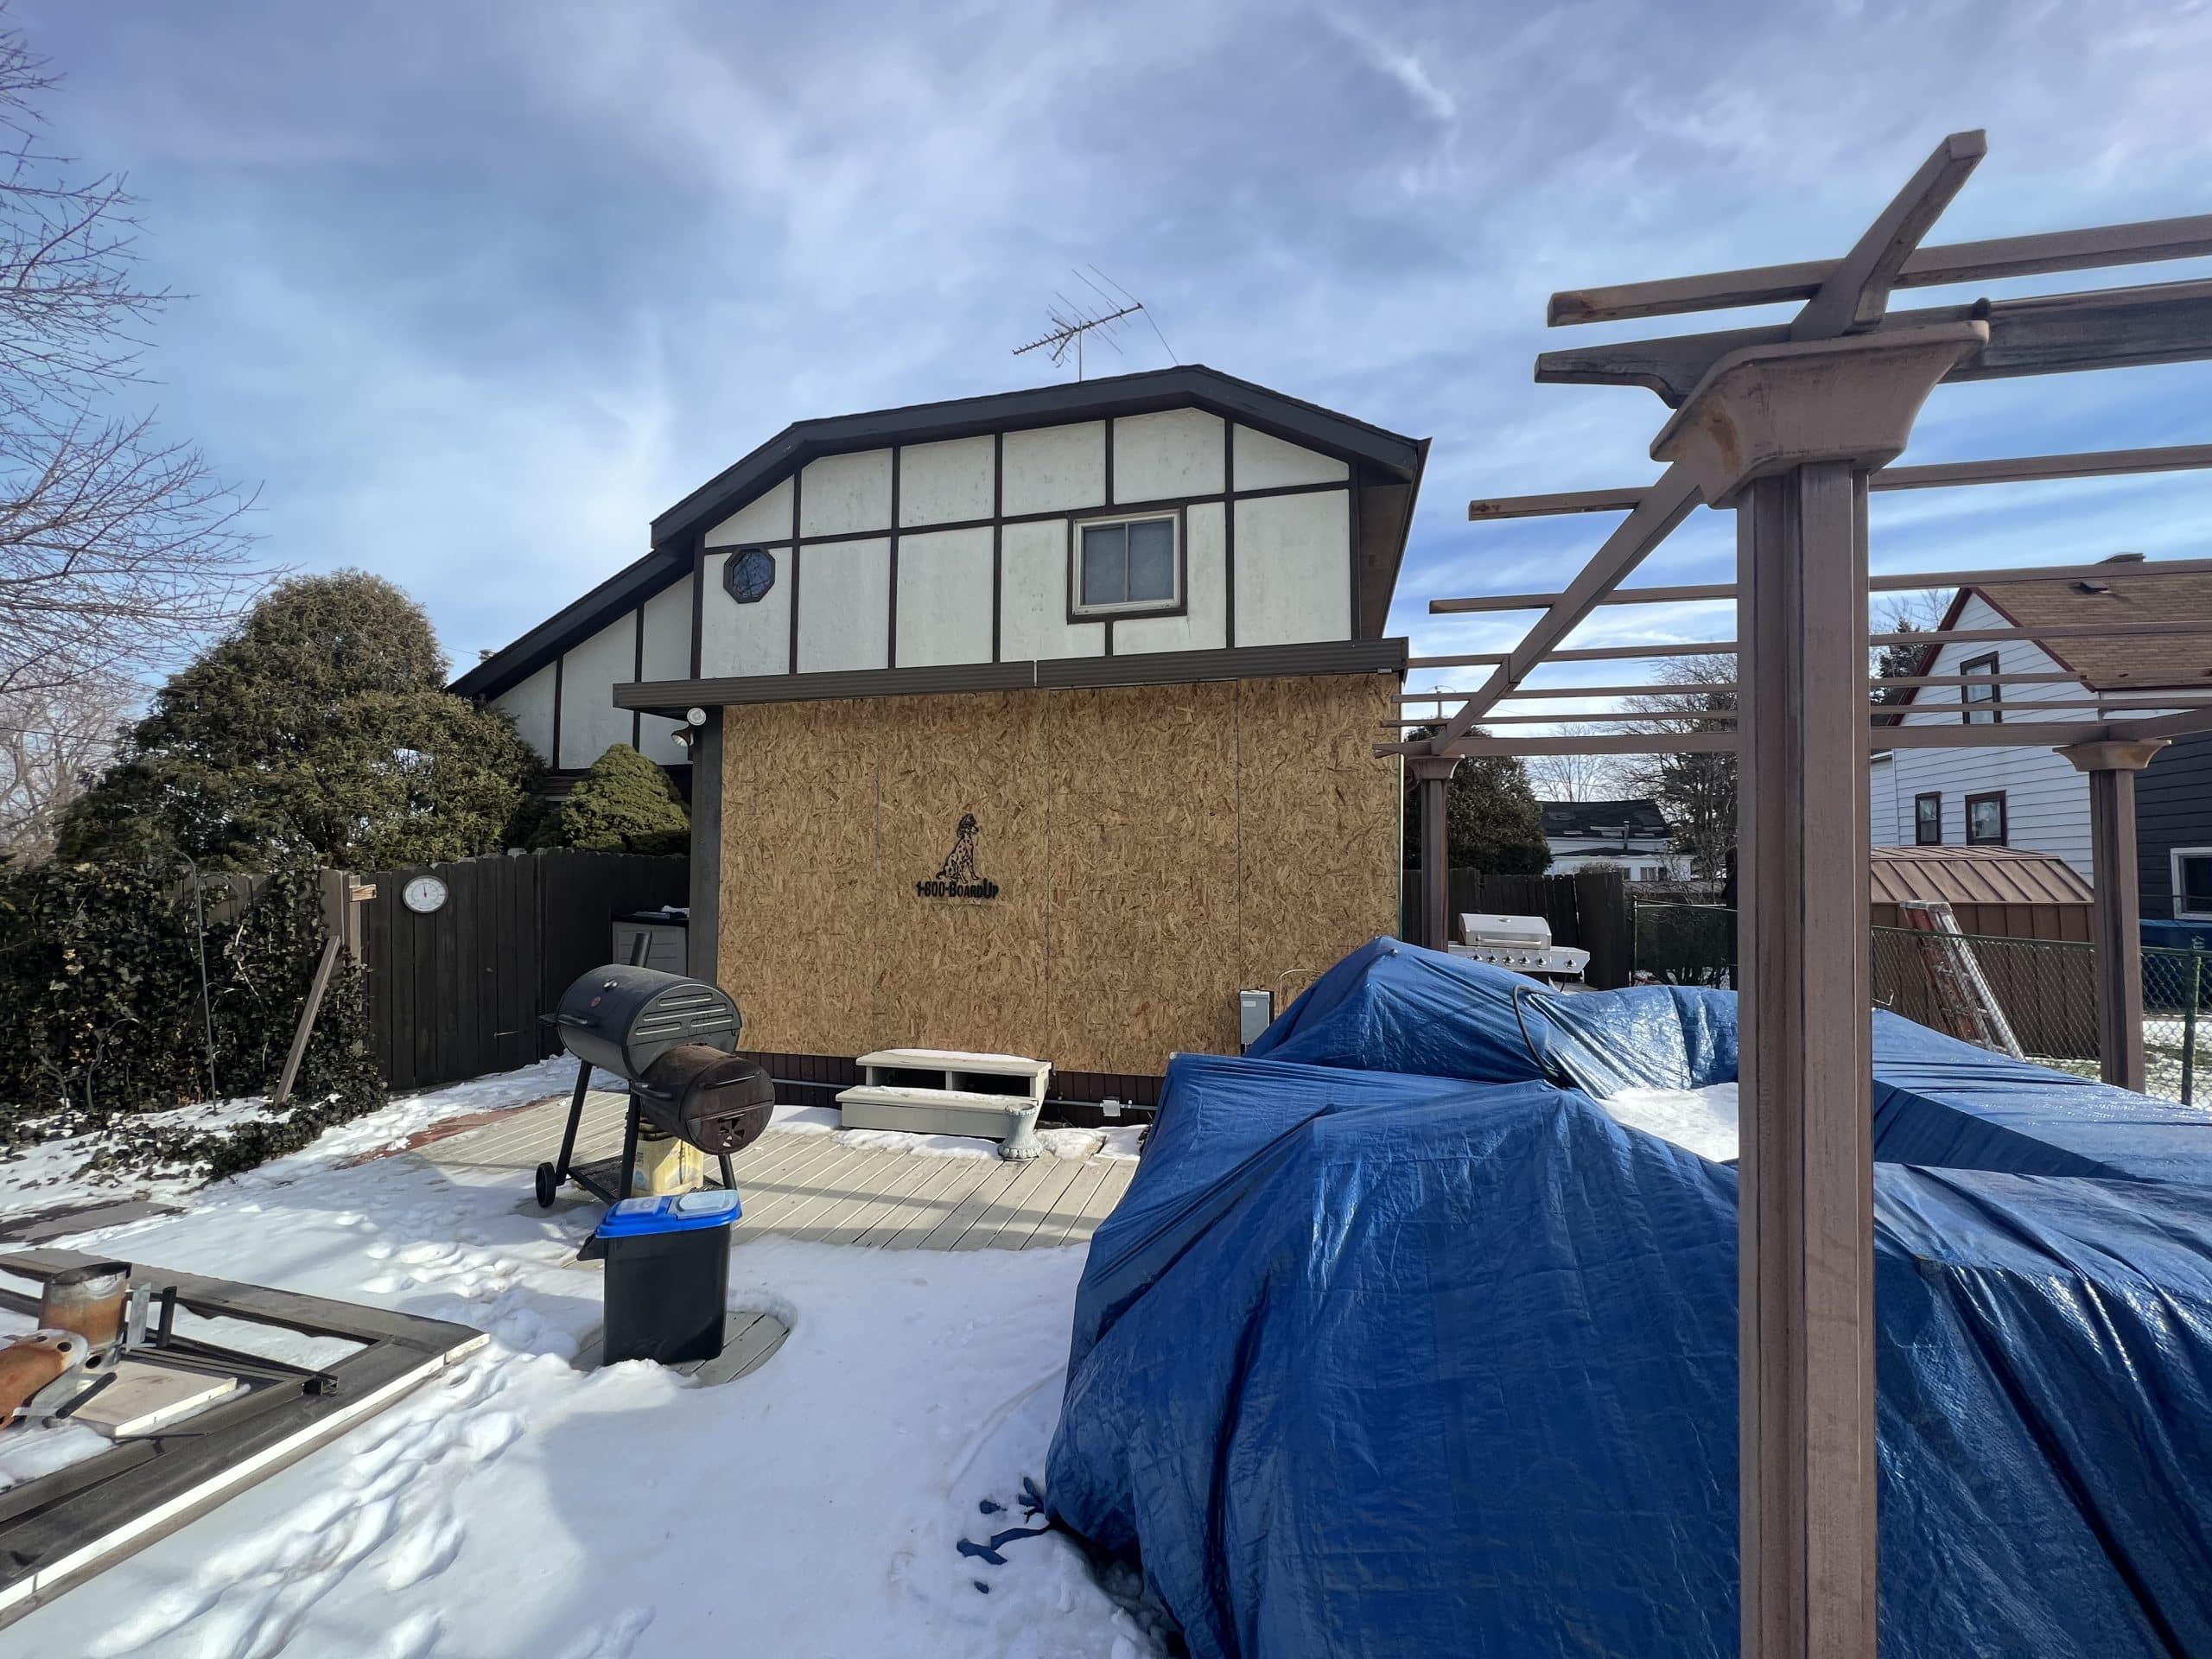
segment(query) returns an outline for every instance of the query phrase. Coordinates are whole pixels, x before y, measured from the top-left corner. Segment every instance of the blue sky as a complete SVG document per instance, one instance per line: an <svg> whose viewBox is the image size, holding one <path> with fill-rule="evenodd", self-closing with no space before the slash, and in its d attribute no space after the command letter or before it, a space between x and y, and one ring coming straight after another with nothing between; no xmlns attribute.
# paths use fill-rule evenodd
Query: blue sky
<svg viewBox="0 0 2212 1659"><path fill-rule="evenodd" d="M1541 327L1551 289L1840 252L1947 129L1986 126L1991 154L1932 238L1940 241L2212 210L2212 10L2200 4L1445 5L708 5L660 0L312 6L257 0L17 0L13 15L67 78L48 105L56 148L129 176L145 203L147 274L188 296L159 323L149 398L226 474L257 489L264 556L305 570L356 564L391 576L426 602L457 664L508 639L643 550L649 518L792 419L1031 385L1065 372L1013 355L1073 265L1094 264L1148 300L1176 353L1435 442L1392 626L1429 652L1497 649L1527 618L1427 619L1429 595L1556 585L1605 533L1599 518L1469 527L1469 496L1637 481L1664 410L1644 391L1534 385L1535 353L1609 331ZM2212 478L2181 476L1878 497L1872 546L1878 570L2204 551ZM1911 461L2212 440L2212 365L1942 389L1923 416ZM1725 576L1730 524L1701 512L1646 569L1647 580ZM1577 642L1726 635L1726 613L1611 611ZM1999 285L1997 294L2205 274L2202 263ZM1136 329L1109 371L1164 363L1159 342Z"/></svg>

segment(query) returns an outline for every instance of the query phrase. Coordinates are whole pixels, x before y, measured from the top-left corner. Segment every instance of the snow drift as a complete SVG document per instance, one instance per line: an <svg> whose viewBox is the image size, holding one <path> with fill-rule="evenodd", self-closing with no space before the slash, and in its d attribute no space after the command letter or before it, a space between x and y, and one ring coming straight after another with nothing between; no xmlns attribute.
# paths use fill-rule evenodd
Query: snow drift
<svg viewBox="0 0 2212 1659"><path fill-rule="evenodd" d="M1152 1141L1128 1197L1096 1236L1081 1287L1048 1497L1058 1519L1141 1573L1196 1655L1733 1653L1737 1650L1736 1171L1615 1119L1593 1090L1707 1089L1734 1077L1735 1008L1726 993L1642 990L1563 998L1484 966L1378 940L1331 971L1241 1060L1185 1055L1172 1064ZM1885 1018L1877 1069L1877 1286L1884 1653L2120 1656L2212 1651L2212 1500L2196 1477L2212 1459L2212 1204L2203 1116L2005 1060Z"/></svg>

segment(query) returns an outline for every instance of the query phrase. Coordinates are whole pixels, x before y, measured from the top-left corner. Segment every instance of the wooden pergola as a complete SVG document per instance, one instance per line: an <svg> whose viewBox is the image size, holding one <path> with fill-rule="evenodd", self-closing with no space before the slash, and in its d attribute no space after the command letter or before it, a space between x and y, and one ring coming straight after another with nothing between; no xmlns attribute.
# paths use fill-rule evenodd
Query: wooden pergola
<svg viewBox="0 0 2212 1659"><path fill-rule="evenodd" d="M1414 658L1415 667L1488 667L1473 690L1407 697L1455 703L1433 734L1377 746L1403 756L1421 790L1424 943L1446 939L1445 783L1459 758L1480 754L1732 753L1738 756L1740 1017L1740 1521L1743 1652L1771 1659L1874 1659L1877 1629L1868 766L1877 722L1899 711L1869 698L1875 688L1956 684L1961 677L1869 677L1868 647L1885 644L2112 638L2113 627L1984 628L1942 635L1871 633L1869 591L2111 575L2110 565L1869 575L1868 493L2212 467L2212 444L1889 468L1938 384L2212 359L2212 280L1891 311L1892 291L2212 254L2212 215L1923 248L1921 241L1986 151L1980 132L1949 136L1841 258L1554 294L1548 319L1554 327L1802 301L1791 322L1548 352L1536 359L1538 381L1649 387L1673 410L1649 449L1666 471L1648 485L1472 502L1473 521L1603 511L1626 515L1563 591L1433 601L1433 613L1535 610L1538 619L1510 652ZM2212 706L2174 694L2087 694L1993 725L1883 725L1884 747L2050 747L2088 774L2091 796L2099 1027L2107 1080L2142 1086L2133 775L2176 735L2212 728ZM1599 606L1733 599L1734 639L1575 650L1561 644ZM1620 723L1622 714L1501 715L1499 704L1533 698L1701 696L1733 692L1734 711L1686 709L1700 728L1674 734L1594 730L1498 736L1478 725ZM1624 588L1623 581L1700 505L1735 511L1738 575L1732 583ZM1529 689L1541 664L1725 653L1738 659L1732 683ZM2204 573L2212 560L2129 564L2128 575ZM1997 683L2073 683L2064 673L1997 675ZM2130 632L2212 635L2212 625L2177 622Z"/></svg>

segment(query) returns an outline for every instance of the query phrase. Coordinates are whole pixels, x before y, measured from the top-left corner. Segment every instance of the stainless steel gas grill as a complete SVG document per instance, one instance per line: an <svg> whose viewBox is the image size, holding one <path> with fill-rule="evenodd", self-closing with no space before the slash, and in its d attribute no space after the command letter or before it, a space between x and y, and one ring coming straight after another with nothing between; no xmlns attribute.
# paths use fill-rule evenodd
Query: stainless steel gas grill
<svg viewBox="0 0 2212 1659"><path fill-rule="evenodd" d="M558 1158L536 1168L536 1192L540 1206L550 1207L563 1182L572 1180L609 1205L631 1196L641 1131L676 1138L717 1159L722 1186L734 1186L729 1156L748 1146L766 1128L773 1108L773 1085L762 1070L734 1054L742 1020L734 1001L716 986L683 976L633 965L607 965L581 976L564 993L550 1022L580 1064ZM622 1157L613 1167L576 1167L572 1159L593 1067L620 1076L630 1087Z"/></svg>
<svg viewBox="0 0 2212 1659"><path fill-rule="evenodd" d="M1553 945L1548 920L1537 916L1463 913L1459 919L1464 943L1446 946L1451 954L1467 957L1529 976L1558 981L1580 981L1586 967L1590 953L1582 948Z"/></svg>

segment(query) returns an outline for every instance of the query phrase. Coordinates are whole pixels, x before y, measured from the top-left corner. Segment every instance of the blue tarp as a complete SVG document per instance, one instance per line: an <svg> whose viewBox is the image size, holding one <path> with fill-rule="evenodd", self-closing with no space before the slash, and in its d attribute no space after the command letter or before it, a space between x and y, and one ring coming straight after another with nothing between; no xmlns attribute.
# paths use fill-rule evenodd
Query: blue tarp
<svg viewBox="0 0 2212 1659"><path fill-rule="evenodd" d="M1670 1086L1711 1081L1735 1027L1726 994L1517 998L1516 976L1379 941L1326 975L1246 1058L1178 1058L1135 1182L1095 1238L1077 1302L1066 1397L1048 1471L1053 1515L1096 1546L1141 1567L1147 1590L1198 1655L1732 1655L1737 1651L1736 1172L1617 1122L1570 1078L1569 1050ZM1883 1651L1885 1656L2212 1655L2212 1188L2186 1179L2197 1121L2120 1120L2102 1088L1901 1031L1885 1036L1896 1139L1953 1138L1949 1169L1879 1166L1876 1181ZM2007 1165L2065 1154L2098 1166L2095 1174L2021 1173Z"/></svg>

